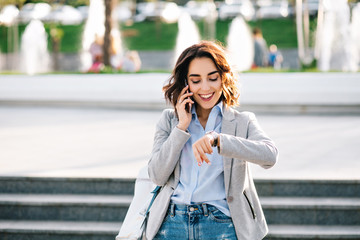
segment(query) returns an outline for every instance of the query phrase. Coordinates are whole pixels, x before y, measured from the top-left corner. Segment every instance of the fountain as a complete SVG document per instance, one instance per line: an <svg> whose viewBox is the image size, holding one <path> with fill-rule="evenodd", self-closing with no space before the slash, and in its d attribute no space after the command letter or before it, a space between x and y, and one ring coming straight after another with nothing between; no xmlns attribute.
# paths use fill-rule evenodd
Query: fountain
<svg viewBox="0 0 360 240"><path fill-rule="evenodd" d="M246 23L243 18L239 16L235 18L232 22L230 26L229 33L227 40L227 49L229 53L229 57L230 61L236 70L241 71L249 70L252 65L254 57L254 43L251 31Z"/></svg>
<svg viewBox="0 0 360 240"><path fill-rule="evenodd" d="M82 49L83 51L81 57L82 64L81 71L87 71L91 67L92 63L92 59L91 55L89 51L91 45L95 40L96 36L103 38L105 33L105 7L104 0L90 0L88 16L85 26L82 43ZM116 23L111 31L111 36L113 47L112 47L115 53L111 58L111 63L114 67L119 65L122 53L123 46L122 48L121 34ZM112 18L114 22L118 19L116 15L117 13L113 10Z"/></svg>
<svg viewBox="0 0 360 240"><path fill-rule="evenodd" d="M318 69L322 71L336 70L343 71L357 71L358 65L354 61L356 60L351 56L354 49L352 41L350 23L350 9L347 0L322 0L320 3L319 15L320 17L317 29L316 50L316 56L318 60Z"/></svg>
<svg viewBox="0 0 360 240"><path fill-rule="evenodd" d="M351 29L352 45L353 51L350 53L352 53L351 57L352 61L351 70L355 72L359 70L360 58L360 3L356 3L358 4L353 8L352 13Z"/></svg>
<svg viewBox="0 0 360 240"><path fill-rule="evenodd" d="M175 56L175 62L182 52L184 50L188 47L199 42L200 40L200 35L198 29L196 25L188 13L183 13L180 17L178 21L178 33L176 41Z"/></svg>
<svg viewBox="0 0 360 240"><path fill-rule="evenodd" d="M87 71L91 67L92 63L92 58L89 52L90 46L95 40L95 36L103 37L105 32L105 6L103 0L90 0L90 3L88 12L88 16L83 34L82 45L82 49L83 51L81 57L82 66L81 67L81 71Z"/></svg>
<svg viewBox="0 0 360 240"><path fill-rule="evenodd" d="M27 74L32 75L37 73L41 73L48 72L50 68L50 57L47 48L47 35L43 23L39 20L32 20L28 25L25 30L22 36L20 53L21 57L21 71Z"/></svg>

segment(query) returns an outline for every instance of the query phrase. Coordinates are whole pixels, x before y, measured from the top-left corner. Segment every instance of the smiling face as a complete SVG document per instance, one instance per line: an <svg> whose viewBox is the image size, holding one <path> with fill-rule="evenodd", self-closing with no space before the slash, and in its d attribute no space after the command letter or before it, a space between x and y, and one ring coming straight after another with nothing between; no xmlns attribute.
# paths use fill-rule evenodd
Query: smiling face
<svg viewBox="0 0 360 240"><path fill-rule="evenodd" d="M221 78L220 74L211 58L204 57L196 58L191 61L189 65L187 77L190 91L194 93L193 97L196 103L198 104L197 111L204 112L202 111L210 112L213 107L217 104L222 94Z"/></svg>

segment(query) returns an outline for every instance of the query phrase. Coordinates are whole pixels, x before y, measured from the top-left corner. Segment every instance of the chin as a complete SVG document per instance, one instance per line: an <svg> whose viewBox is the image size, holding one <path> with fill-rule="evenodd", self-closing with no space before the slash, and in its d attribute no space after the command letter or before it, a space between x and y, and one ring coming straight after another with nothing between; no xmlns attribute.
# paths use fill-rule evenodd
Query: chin
<svg viewBox="0 0 360 240"><path fill-rule="evenodd" d="M201 99L195 99L198 106L202 108L203 109L207 110L211 109L216 105L219 103L220 97L216 100L215 102L213 98L210 102L206 102Z"/></svg>
<svg viewBox="0 0 360 240"><path fill-rule="evenodd" d="M216 104L216 102L214 103L207 103L197 104L202 108L208 110L208 109L212 109Z"/></svg>

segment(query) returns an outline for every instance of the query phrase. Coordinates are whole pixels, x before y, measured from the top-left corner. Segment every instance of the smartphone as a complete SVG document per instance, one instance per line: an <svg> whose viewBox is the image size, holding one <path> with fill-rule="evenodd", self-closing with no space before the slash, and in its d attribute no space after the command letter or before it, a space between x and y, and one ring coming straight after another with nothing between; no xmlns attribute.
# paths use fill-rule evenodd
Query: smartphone
<svg viewBox="0 0 360 240"><path fill-rule="evenodd" d="M191 110L191 103L188 103L185 107L186 110L189 114ZM186 78L185 81L185 86L188 86L188 83ZM190 92L189 89L185 92L188 93ZM190 99L192 99L191 96Z"/></svg>

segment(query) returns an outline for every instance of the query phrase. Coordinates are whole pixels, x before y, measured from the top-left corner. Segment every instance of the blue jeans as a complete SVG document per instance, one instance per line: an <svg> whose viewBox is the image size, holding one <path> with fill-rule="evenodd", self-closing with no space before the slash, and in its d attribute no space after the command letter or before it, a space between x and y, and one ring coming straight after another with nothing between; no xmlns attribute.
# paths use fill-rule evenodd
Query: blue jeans
<svg viewBox="0 0 360 240"><path fill-rule="evenodd" d="M157 234L154 239L157 240L168 239L181 240L179 239L196 240L221 240L219 239L228 240L235 240L237 239L234 226L231 217L228 217L215 207L207 204L191 205L170 204L167 214Z"/></svg>

